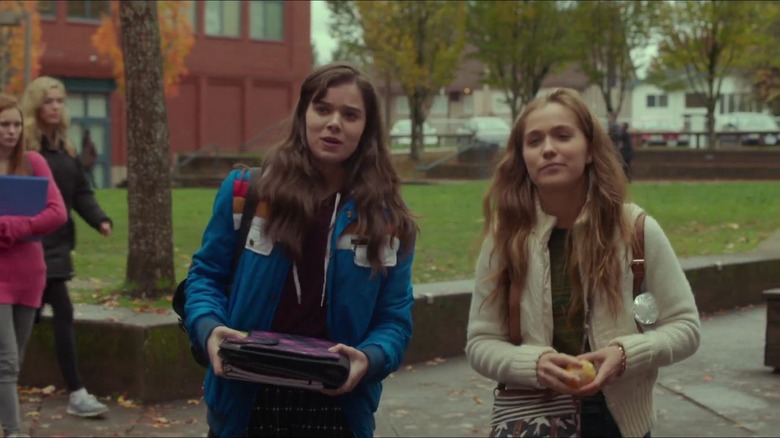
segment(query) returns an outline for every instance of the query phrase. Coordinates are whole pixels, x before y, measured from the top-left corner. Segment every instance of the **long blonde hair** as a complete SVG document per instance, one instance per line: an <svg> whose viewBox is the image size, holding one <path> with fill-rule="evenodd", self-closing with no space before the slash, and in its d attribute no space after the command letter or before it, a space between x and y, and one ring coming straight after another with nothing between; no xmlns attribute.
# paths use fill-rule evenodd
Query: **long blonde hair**
<svg viewBox="0 0 780 438"><path fill-rule="evenodd" d="M66 98L67 95L66 90L62 82L54 78L46 76L40 76L32 81L27 87L24 92L21 105L24 116L25 123L24 127L26 150L40 151L43 132L38 114L40 109L44 104L47 91L54 89L61 91ZM62 117L55 131L55 138L49 139L52 143L52 147L57 147L60 141L64 142L67 152L75 157L75 150L67 136L67 131L70 125L70 116L67 107L63 105L62 112Z"/></svg>
<svg viewBox="0 0 780 438"><path fill-rule="evenodd" d="M622 210L627 194L627 182L616 151L604 129L575 90L559 88L544 96L540 96L527 105L514 124L504 156L498 165L491 185L483 200L484 227L483 237L493 233L498 259L498 267L494 273L495 287L490 299L507 300L511 284L515 284L522 290L526 282L529 258L537 255L528 253L527 239L536 223L536 190L529 176L523 156L523 143L526 121L530 113L550 103L557 103L573 111L586 140L593 161L585 166L585 179L587 186L587 200L568 235L565 252L572 291L569 320L584 307L585 290L603 294L612 315L616 316L622 304L621 279L625 264L620 254L621 243L630 244L631 227Z"/></svg>

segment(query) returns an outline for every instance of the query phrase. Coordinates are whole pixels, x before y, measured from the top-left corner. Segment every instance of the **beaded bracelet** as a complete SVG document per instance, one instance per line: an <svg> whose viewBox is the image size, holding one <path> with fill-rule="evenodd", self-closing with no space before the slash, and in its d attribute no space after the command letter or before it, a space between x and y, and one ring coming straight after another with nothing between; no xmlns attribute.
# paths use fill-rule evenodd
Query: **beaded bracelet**
<svg viewBox="0 0 780 438"><path fill-rule="evenodd" d="M625 350L621 343L614 342L616 343L611 343L610 346L614 346L620 349L621 353L621 364L620 369L617 376L620 377L625 372L627 359L626 356Z"/></svg>

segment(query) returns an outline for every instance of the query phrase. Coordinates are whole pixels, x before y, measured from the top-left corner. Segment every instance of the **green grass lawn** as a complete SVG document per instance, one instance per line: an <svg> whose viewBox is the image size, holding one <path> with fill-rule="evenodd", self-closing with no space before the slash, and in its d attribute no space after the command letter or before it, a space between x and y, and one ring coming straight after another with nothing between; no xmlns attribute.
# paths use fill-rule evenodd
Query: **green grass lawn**
<svg viewBox="0 0 780 438"><path fill-rule="evenodd" d="M657 219L665 230L679 256L687 256L739 252L752 249L780 228L780 182L709 182L705 183L636 183L631 186L632 199ZM482 181L435 185L404 185L404 197L418 217L422 233L418 240L413 280L418 283L471 278L482 224L481 199L489 183ZM125 270L127 245L126 190L99 190L96 197L115 222L115 232L111 238L103 238L78 218L77 223L78 244L74 256L78 281L73 283L75 301L88 302L104 302L117 296L110 292L122 283ZM193 252L199 248L202 232L210 216L215 189L177 189L173 191L175 261L177 280L184 278Z"/></svg>

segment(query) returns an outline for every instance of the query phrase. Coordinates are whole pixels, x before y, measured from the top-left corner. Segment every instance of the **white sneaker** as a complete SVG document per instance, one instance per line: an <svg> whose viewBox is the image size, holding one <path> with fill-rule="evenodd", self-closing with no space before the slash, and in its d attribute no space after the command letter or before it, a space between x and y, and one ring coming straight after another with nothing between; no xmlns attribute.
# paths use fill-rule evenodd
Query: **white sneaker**
<svg viewBox="0 0 780 438"><path fill-rule="evenodd" d="M71 394L69 403L66 412L71 415L82 417L92 417L99 416L108 412L109 408L104 404L98 401L95 396L88 393L78 395Z"/></svg>

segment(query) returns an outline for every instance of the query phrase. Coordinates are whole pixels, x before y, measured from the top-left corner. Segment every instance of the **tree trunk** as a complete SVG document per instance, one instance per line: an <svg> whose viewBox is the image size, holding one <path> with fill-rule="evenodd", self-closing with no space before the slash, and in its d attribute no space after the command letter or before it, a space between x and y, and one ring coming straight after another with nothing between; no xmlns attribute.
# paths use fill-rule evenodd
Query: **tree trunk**
<svg viewBox="0 0 780 438"><path fill-rule="evenodd" d="M707 127L708 149L716 149L715 121L714 117L716 103L714 99L710 97L707 104Z"/></svg>
<svg viewBox="0 0 780 438"><path fill-rule="evenodd" d="M424 146L423 137L423 125L425 121L424 104L425 96L419 91L415 91L409 99L410 107L411 131L411 146L410 157L414 162L418 163L422 160Z"/></svg>
<svg viewBox="0 0 780 438"><path fill-rule="evenodd" d="M137 298L154 299L171 292L175 283L173 256L169 145L166 104L164 93L157 1L120 1L120 32L124 58L126 85L128 192L128 220L129 224L126 286L131 296Z"/></svg>

